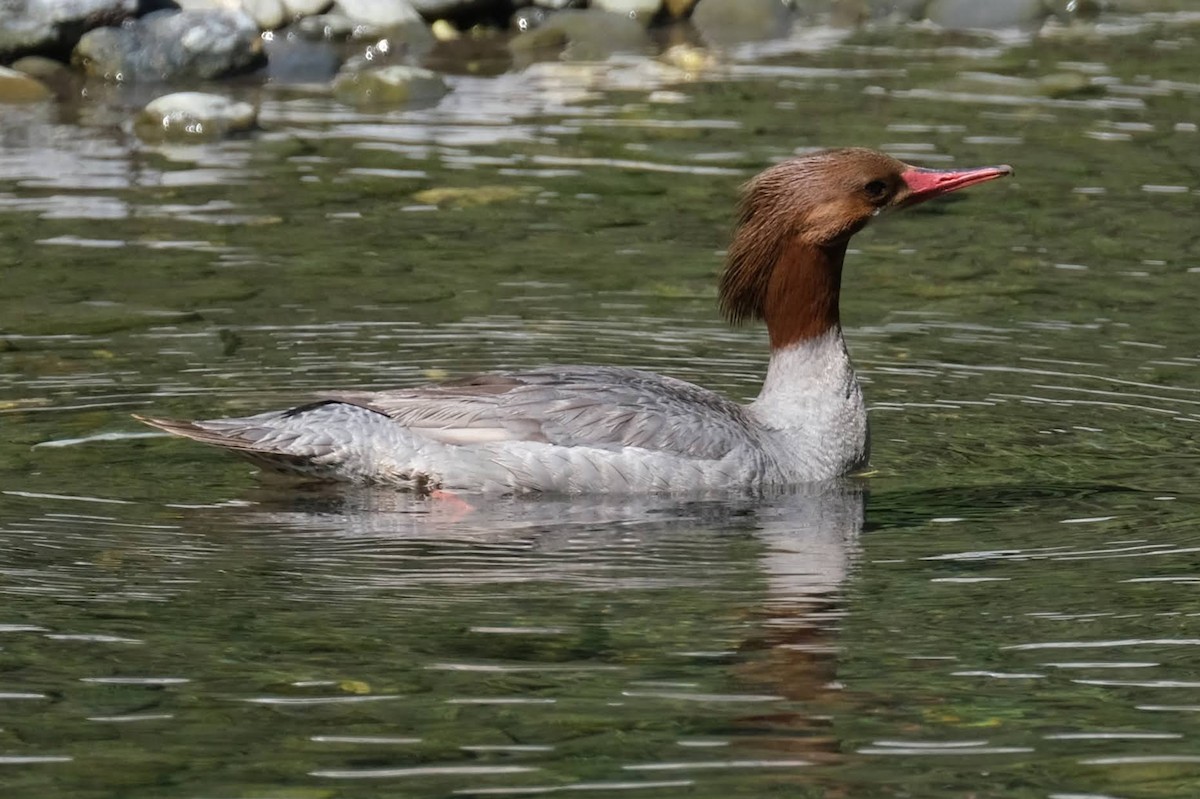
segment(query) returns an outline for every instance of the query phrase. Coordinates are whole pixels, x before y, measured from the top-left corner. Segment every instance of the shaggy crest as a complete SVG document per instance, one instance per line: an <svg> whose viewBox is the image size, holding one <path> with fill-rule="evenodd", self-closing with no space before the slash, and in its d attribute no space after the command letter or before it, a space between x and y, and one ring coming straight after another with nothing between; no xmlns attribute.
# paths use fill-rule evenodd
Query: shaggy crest
<svg viewBox="0 0 1200 799"><path fill-rule="evenodd" d="M720 282L720 306L725 317L734 325L755 319L767 319L774 274L783 268L805 270L820 268L837 272L829 275L833 282L810 275L810 281L833 290L832 299L836 306L842 256L850 237L886 206L902 202L909 192L901 174L912 167L878 152L859 148L820 151L783 162L762 172L743 187L735 236L728 252L726 268Z"/></svg>

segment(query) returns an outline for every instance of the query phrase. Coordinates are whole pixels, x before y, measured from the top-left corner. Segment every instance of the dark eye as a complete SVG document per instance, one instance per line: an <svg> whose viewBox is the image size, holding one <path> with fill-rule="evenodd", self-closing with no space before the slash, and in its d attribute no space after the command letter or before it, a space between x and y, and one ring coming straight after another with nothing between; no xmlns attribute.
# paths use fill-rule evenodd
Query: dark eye
<svg viewBox="0 0 1200 799"><path fill-rule="evenodd" d="M866 194L872 201L880 201L884 200L889 190L889 186L885 181L879 180L874 180L867 183L864 188Z"/></svg>

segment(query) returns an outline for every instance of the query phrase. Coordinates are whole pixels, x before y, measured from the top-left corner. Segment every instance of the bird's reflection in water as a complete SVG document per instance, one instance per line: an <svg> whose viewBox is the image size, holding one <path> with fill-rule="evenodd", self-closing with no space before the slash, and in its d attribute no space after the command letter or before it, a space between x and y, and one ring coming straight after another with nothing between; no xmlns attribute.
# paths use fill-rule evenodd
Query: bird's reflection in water
<svg viewBox="0 0 1200 799"><path fill-rule="evenodd" d="M466 502L431 500L387 491L297 490L266 486L256 489L242 519L276 540L285 536L292 557L313 564L309 578L321 582L320 569L337 569L339 561L357 563L350 579L341 574L333 594L325 584L319 592L325 602L359 589L360 596L421 595L427 601L449 601L454 592L509 591L496 599L496 608L537 591L520 584L568 586L583 591L615 592L680 588L693 592L730 590L737 618L713 620L736 631L741 640L715 659L739 694L781 697L776 701L729 708L730 740L722 756L774 756L818 762L830 760L838 747L830 738L829 709L838 705L837 660L842 588L853 563L864 518L864 486L857 481L840 481L766 496L685 498L668 496L495 498L463 497Z"/></svg>

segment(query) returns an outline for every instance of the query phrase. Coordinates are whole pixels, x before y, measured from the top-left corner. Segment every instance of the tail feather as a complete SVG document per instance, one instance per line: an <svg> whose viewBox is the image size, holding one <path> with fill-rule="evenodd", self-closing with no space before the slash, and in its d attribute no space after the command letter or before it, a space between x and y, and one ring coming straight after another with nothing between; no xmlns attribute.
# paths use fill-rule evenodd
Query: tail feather
<svg viewBox="0 0 1200 799"><path fill-rule="evenodd" d="M310 456L257 445L254 441L232 434L205 427L194 421L169 419L132 414L133 418L147 425L172 434L208 445L215 446L234 452L261 467L277 471L313 477L315 472L325 471L314 467Z"/></svg>
<svg viewBox="0 0 1200 799"><path fill-rule="evenodd" d="M138 414L132 414L133 418L147 425L172 434L207 444L242 451L259 451L252 443L242 438L206 428L192 421L143 416Z"/></svg>

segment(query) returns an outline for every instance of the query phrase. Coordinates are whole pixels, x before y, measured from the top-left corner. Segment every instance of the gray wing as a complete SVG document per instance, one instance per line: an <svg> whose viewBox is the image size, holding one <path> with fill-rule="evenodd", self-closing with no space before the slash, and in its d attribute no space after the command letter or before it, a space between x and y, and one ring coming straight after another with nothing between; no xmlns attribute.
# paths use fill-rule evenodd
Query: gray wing
<svg viewBox="0 0 1200 799"><path fill-rule="evenodd" d="M325 399L357 405L385 415L417 434L443 443L464 445L501 441L533 441L565 446L587 446L616 449L629 446L705 459L717 459L754 437L753 426L742 406L690 383L641 371L616 367L547 367L520 373L488 374L436 385L377 392L340 392L323 395Z"/></svg>

